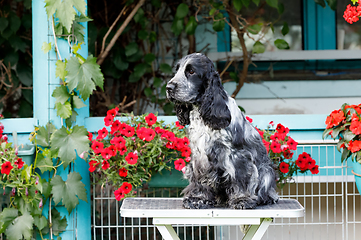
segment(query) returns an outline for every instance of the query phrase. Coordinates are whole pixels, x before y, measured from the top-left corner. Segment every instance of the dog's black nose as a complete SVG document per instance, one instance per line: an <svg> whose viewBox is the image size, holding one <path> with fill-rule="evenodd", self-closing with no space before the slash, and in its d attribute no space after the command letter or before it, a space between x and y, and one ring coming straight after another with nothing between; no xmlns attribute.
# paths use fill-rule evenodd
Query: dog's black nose
<svg viewBox="0 0 361 240"><path fill-rule="evenodd" d="M167 92L171 92L175 89L176 85L170 82L169 82L166 87Z"/></svg>

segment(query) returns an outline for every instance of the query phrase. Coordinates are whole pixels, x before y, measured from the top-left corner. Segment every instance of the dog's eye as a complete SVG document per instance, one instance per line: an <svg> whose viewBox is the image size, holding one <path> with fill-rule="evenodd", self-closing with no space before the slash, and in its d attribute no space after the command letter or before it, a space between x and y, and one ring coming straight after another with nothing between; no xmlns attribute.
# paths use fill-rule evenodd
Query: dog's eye
<svg viewBox="0 0 361 240"><path fill-rule="evenodd" d="M193 69L190 69L189 72L190 74L194 74L195 73Z"/></svg>

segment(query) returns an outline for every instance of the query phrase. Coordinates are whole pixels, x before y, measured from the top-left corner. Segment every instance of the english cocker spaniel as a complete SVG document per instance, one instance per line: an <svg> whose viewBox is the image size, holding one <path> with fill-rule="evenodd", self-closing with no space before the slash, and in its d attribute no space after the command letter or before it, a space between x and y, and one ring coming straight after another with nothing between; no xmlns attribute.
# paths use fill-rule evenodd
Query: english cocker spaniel
<svg viewBox="0 0 361 240"><path fill-rule="evenodd" d="M176 66L176 74L166 85L167 98L175 104L175 110L180 124L188 126L188 135L192 152L191 161L186 170L185 177L189 180L189 184L183 191L183 204L185 208L199 209L210 208L217 206L223 206L236 209L245 209L254 208L258 205L271 204L278 202L278 196L275 190L276 184L276 178L274 169L258 132L248 121L238 107L234 99L229 96L224 89L219 75L210 59L201 53L195 53L183 57Z"/></svg>

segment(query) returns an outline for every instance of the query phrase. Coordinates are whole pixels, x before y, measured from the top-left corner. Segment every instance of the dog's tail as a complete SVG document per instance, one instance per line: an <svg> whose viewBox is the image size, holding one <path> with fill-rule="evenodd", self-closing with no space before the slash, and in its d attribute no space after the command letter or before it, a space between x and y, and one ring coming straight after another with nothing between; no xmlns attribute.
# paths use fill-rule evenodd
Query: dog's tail
<svg viewBox="0 0 361 240"><path fill-rule="evenodd" d="M258 195L258 199L257 201L259 205L273 204L277 202L279 198L277 193L276 190L276 178L274 169L269 165L265 164L260 166L258 170L259 176Z"/></svg>

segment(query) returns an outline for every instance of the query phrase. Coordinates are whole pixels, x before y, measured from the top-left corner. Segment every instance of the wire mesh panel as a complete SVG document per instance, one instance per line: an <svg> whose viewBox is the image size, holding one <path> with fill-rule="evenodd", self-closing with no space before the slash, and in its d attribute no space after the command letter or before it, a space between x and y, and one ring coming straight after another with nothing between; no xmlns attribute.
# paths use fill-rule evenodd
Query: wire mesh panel
<svg viewBox="0 0 361 240"><path fill-rule="evenodd" d="M304 143L299 146L295 156L303 152L308 152L320 167L320 173L316 175L303 174L295 177L294 182L286 185L279 193L282 198L290 198L297 199L305 208L305 217L292 219L282 218L275 219L262 239L334 239L357 240L361 235L361 199L350 170L346 163L340 164L340 154L337 150L335 144L314 143ZM152 219L144 218L120 218L119 211L121 202L117 202L112 194L114 189L94 185L93 189L92 220L92 233L94 239L130 239L135 240L162 239L160 234L152 223ZM174 227L180 238L185 240L210 239L214 240L241 239L243 235L239 227L231 226L223 226L219 227L205 226L180 225ZM153 188L139 190L137 195L141 197L180 197L181 188Z"/></svg>

